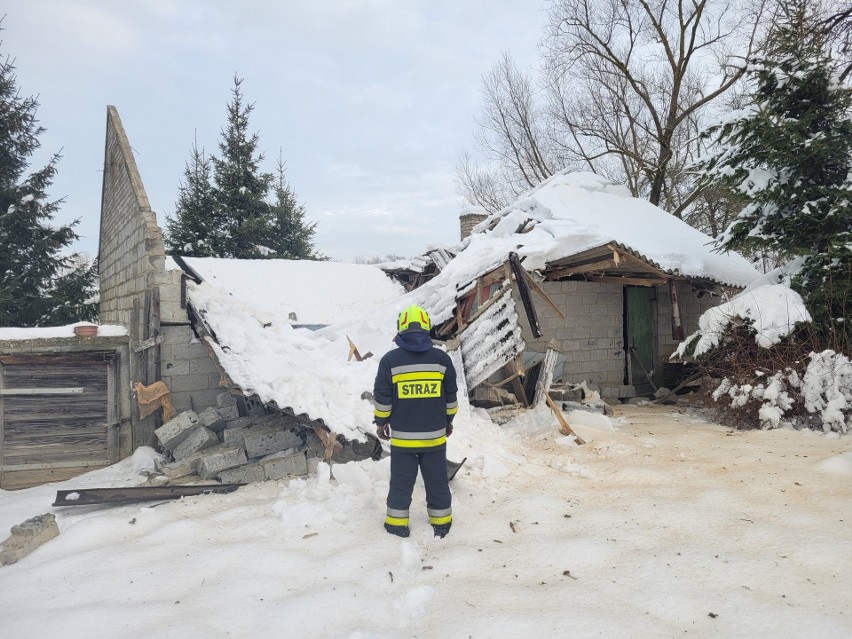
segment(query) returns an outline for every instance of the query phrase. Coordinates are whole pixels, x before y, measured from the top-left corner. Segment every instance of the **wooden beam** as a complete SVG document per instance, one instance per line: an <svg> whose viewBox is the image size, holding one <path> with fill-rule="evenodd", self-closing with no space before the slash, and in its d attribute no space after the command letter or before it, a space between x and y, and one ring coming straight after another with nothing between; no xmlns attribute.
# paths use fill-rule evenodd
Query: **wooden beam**
<svg viewBox="0 0 852 639"><path fill-rule="evenodd" d="M525 374L523 363L520 354L515 356L505 367L510 373L513 392L521 403L526 407L530 405L523 385L520 381L520 377Z"/></svg>
<svg viewBox="0 0 852 639"><path fill-rule="evenodd" d="M661 279L669 279L671 276L657 267L642 259L636 256L626 252L619 254L622 260L636 264L641 266L645 269L657 274ZM618 251L617 247L609 243L607 247L616 252Z"/></svg>
<svg viewBox="0 0 852 639"><path fill-rule="evenodd" d="M541 296L554 310L560 318L564 320L565 316L559 308L538 284L530 274L524 269L524 273L532 290Z"/></svg>
<svg viewBox="0 0 852 639"><path fill-rule="evenodd" d="M137 353L148 349L158 345L164 341L164 338L161 334L156 336L148 339L138 343L137 345L133 347L133 351Z"/></svg>
<svg viewBox="0 0 852 639"><path fill-rule="evenodd" d="M568 267L563 267L550 273L556 278L566 276L583 274L596 271L616 268L619 263L612 259L605 260Z"/></svg>
<svg viewBox="0 0 852 639"><path fill-rule="evenodd" d="M592 281L610 283L616 283L626 285L651 287L665 284L669 280L665 279L632 277L602 276L590 276L587 281Z"/></svg>
<svg viewBox="0 0 852 639"><path fill-rule="evenodd" d="M525 271L520 262L518 255L513 252L509 254L509 264L515 278L515 280L530 327L534 337L539 339L543 334L537 316L535 309L530 298L529 287L525 275Z"/></svg>
<svg viewBox="0 0 852 639"><path fill-rule="evenodd" d="M539 389L542 392L547 404L551 409L560 425L559 429L561 434L566 436L573 435L580 446L586 444L585 440L581 437L573 430L565 419L559 407L554 402L542 385L538 383Z"/></svg>

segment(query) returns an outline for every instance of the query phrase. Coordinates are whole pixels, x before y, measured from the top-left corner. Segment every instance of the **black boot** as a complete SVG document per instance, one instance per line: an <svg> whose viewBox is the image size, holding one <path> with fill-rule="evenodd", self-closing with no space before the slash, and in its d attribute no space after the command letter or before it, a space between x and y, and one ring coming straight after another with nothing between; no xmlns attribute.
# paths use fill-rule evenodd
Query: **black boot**
<svg viewBox="0 0 852 639"><path fill-rule="evenodd" d="M434 525L433 523L434 536L438 538L444 538L449 532L452 524L450 523L439 525Z"/></svg>
<svg viewBox="0 0 852 639"><path fill-rule="evenodd" d="M406 538L410 536L410 528L407 526L398 526L385 523L384 526L386 531L391 534L401 537Z"/></svg>

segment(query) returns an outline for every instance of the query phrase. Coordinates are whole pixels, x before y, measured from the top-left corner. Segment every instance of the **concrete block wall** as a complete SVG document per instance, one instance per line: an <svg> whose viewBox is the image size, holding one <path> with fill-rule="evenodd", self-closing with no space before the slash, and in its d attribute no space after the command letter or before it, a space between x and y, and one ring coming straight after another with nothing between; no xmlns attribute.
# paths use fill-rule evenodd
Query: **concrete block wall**
<svg viewBox="0 0 852 639"><path fill-rule="evenodd" d="M118 391L130 396L132 383L151 384L159 379L159 355L157 346L135 351L139 343L156 335L159 330L159 287L165 280L165 251L161 232L146 195L130 145L116 108L108 105L103 174L99 254L100 300L100 322L127 327L130 346L130 365L129 386ZM159 414L154 413L142 419L135 409L132 413L132 448L153 443L153 431L158 424Z"/></svg>
<svg viewBox="0 0 852 639"><path fill-rule="evenodd" d="M100 322L127 326L132 341L138 341L143 333L144 294L163 283L165 276L165 252L161 232L147 198L133 155L117 110L111 106L107 109L107 122L100 233L99 260L100 292Z"/></svg>
<svg viewBox="0 0 852 639"><path fill-rule="evenodd" d="M220 385L221 376L210 358L206 349L199 339L195 337L190 325L163 326L160 334L165 338L161 345L161 369L162 379L171 392L171 400L176 412L190 410L201 412L204 408L217 405L216 400L218 395L224 392Z"/></svg>
<svg viewBox="0 0 852 639"><path fill-rule="evenodd" d="M558 342L560 351L566 358L563 367L562 378L573 383L578 383L584 380L602 385L614 386L623 384L625 360L623 346L623 287L618 284L568 281L556 282L540 282L540 286L563 312L565 319L560 318L554 309L537 295L533 294L532 298L543 334L541 338L534 340L520 299L516 299L528 351L544 352L552 338Z"/></svg>

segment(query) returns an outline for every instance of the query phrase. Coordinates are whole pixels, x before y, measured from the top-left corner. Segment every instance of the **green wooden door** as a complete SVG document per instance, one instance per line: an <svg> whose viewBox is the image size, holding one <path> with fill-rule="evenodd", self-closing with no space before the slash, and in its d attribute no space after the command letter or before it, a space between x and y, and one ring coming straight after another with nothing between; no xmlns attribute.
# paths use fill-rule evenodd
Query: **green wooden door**
<svg viewBox="0 0 852 639"><path fill-rule="evenodd" d="M648 377L656 378L657 362L655 331L655 312L656 288L629 286L625 288L625 335L627 350L627 359L628 383L635 385L638 394L652 393L654 389Z"/></svg>

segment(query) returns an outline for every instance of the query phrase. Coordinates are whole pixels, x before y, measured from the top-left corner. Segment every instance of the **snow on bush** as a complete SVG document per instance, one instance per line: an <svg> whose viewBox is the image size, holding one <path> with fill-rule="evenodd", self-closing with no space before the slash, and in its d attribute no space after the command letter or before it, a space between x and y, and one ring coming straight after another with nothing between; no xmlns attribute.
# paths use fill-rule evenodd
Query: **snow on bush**
<svg viewBox="0 0 852 639"><path fill-rule="evenodd" d="M750 422L763 428L817 426L828 432L848 433L852 428L852 363L847 355L830 350L808 352L807 345L783 340L811 319L799 295L783 284L766 284L747 289L724 304L705 312L699 320L699 329L682 343L672 357L694 356L710 375L723 380L711 395L744 426Z"/></svg>

